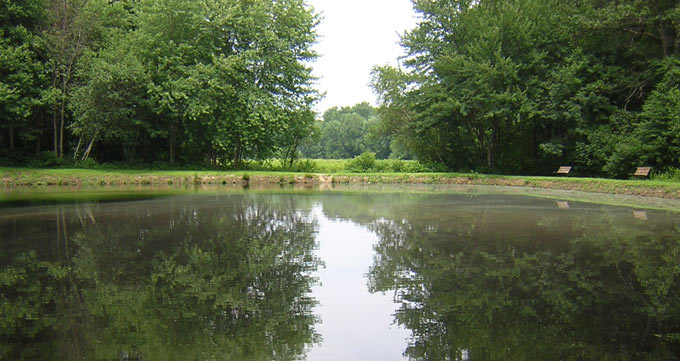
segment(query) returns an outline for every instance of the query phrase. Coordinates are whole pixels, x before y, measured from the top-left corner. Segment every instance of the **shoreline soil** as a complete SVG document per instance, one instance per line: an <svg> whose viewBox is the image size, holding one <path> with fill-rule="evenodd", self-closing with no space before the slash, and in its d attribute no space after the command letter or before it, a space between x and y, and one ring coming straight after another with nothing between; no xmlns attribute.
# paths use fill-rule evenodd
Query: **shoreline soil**
<svg viewBox="0 0 680 361"><path fill-rule="evenodd" d="M419 173L323 174L279 172L254 172L234 171L230 172L210 171L111 171L71 169L31 169L7 168L0 171L0 184L6 188L54 186L85 187L120 185L228 185L282 185L327 186L337 184L446 184L507 186L546 189L552 189L599 193L618 194L675 199L680 199L680 183L667 181L639 180L618 180L594 178L507 176L472 174L440 173Z"/></svg>

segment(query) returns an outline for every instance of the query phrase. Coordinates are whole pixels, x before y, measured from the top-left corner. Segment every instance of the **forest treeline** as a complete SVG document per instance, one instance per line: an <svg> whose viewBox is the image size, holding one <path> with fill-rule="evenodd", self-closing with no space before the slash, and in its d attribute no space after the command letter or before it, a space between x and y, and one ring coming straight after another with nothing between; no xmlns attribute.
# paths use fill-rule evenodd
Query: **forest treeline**
<svg viewBox="0 0 680 361"><path fill-rule="evenodd" d="M674 0L413 0L414 6L421 18L420 23L401 38L405 50L403 68L384 66L374 68L372 83L380 98L380 112L384 130L420 159L445 163L450 169L529 174L550 174L560 165L572 165L580 175L620 177L633 173L636 166L648 165L659 171L680 167L680 2Z"/></svg>
<svg viewBox="0 0 680 361"><path fill-rule="evenodd" d="M301 155L308 158L335 159L350 159L367 152L375 153L377 159L398 158L403 158L403 154L393 153L390 147L391 137L387 134L381 131L380 121L376 108L365 102L350 106L332 107L323 113L322 119L316 122L309 136L300 147Z"/></svg>
<svg viewBox="0 0 680 361"><path fill-rule="evenodd" d="M94 156L97 161L153 164L157 162L204 165L237 166L244 160L277 156L289 157L310 131L315 115L311 107L319 95L313 88L310 63L317 55L310 49L316 39L315 27L319 19L302 0L19 0L0 2L0 158L5 163L20 165L31 159L62 162L68 159L84 161Z"/></svg>
<svg viewBox="0 0 680 361"><path fill-rule="evenodd" d="M370 82L379 98L378 109L364 103L349 107L331 108L317 121L313 106L319 97L311 72L314 58L315 26L321 20L304 0L11 0L0 2L0 164L25 165L36 158L41 164L92 160L109 163L240 167L244 161L278 157L291 164L300 155L315 158L350 158L369 151L379 158L404 158L443 164L448 170L524 174L551 174L560 165L571 165L578 175L624 177L643 164L659 172L680 170L680 4L674 0L412 0L420 20L415 28L404 33L401 40L405 52L400 66L376 66Z"/></svg>

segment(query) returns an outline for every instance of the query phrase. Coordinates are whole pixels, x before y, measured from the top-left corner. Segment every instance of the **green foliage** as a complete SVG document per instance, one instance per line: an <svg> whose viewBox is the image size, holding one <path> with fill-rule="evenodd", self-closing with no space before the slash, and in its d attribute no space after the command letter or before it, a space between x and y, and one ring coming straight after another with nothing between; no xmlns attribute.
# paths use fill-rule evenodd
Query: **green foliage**
<svg viewBox="0 0 680 361"><path fill-rule="evenodd" d="M93 158L89 158L83 161L78 161L76 164L77 167L87 169L101 169L102 167L101 165L96 162Z"/></svg>
<svg viewBox="0 0 680 361"><path fill-rule="evenodd" d="M142 49L142 57L151 69L169 69L152 74L151 101L155 113L170 122L158 129L168 133L159 135L168 138L171 161L176 150L187 152L186 159L193 161L203 160L215 164L238 167L243 159L261 159L273 155L278 148L293 148L305 136L312 120L311 105L316 100L316 93L311 87L311 71L304 62L313 59L315 55L310 48L315 38L316 17L298 0L275 2L262 0L253 2L229 2L214 0L205 5L167 0L154 5L142 7L140 28L136 35ZM178 25L186 30L176 32ZM184 132L190 137L179 137Z"/></svg>
<svg viewBox="0 0 680 361"><path fill-rule="evenodd" d="M81 66L78 73L79 85L73 92L70 105L76 119L70 126L74 135L79 136L82 142L94 142L98 140L119 145L126 159L132 161L136 159L135 146L148 125L140 119L149 108L144 99L150 78L147 71L131 49L129 42L122 42L101 50L96 53L87 53L81 60ZM79 148L75 148L74 158L78 157ZM89 154L85 153L81 159L86 160Z"/></svg>
<svg viewBox="0 0 680 361"><path fill-rule="evenodd" d="M0 148L12 152L38 152L51 148L60 159L69 154L75 159L86 160L91 155L101 162L153 163L158 162L238 167L243 159L261 159L279 154L292 162L297 156L302 139L308 136L314 119L312 107L318 96L312 85L310 62L317 55L310 49L316 38L317 16L300 0L274 1L270 0L240 1L212 0L200 3L174 0L150 1L33 0L24 2L6 1L1 3L0 72Z"/></svg>
<svg viewBox="0 0 680 361"><path fill-rule="evenodd" d="M680 58L668 58L658 64L658 72L664 76L652 92L643 106L641 114L641 122L637 125L635 133L642 143L644 159L650 164L659 167L680 167Z"/></svg>
<svg viewBox="0 0 680 361"><path fill-rule="evenodd" d="M405 173L416 173L433 172L435 171L433 167L428 166L423 163L418 161L408 160L389 159L387 160L376 160L373 168L369 171L378 172Z"/></svg>
<svg viewBox="0 0 680 361"><path fill-rule="evenodd" d="M45 4L42 0L9 1L0 2L0 147L0 153L28 153L29 145L40 141L41 133L40 108L42 104L42 92L46 86L47 79L45 66L41 62L41 42L39 34L40 29L43 25L45 17ZM9 158L24 158L13 154Z"/></svg>
<svg viewBox="0 0 680 361"><path fill-rule="evenodd" d="M387 66L374 68L372 83L381 103L379 112L383 128L390 132L395 146L414 154L418 159L443 163L450 169L508 173L549 174L560 164L576 164L583 174L622 177L644 163L659 168L680 165L676 150L675 120L677 113L677 64L680 48L670 45L677 37L679 19L676 4L668 0L652 4L636 0L605 3L522 0L506 1L414 1L415 8L422 16L422 21L401 38L407 53L404 62L407 71Z"/></svg>
<svg viewBox="0 0 680 361"><path fill-rule="evenodd" d="M432 172L433 170L422 163L418 162L407 162L401 167L403 172L408 173L417 173L428 172Z"/></svg>
<svg viewBox="0 0 680 361"><path fill-rule="evenodd" d="M324 113L323 120L315 124L315 135L306 141L302 148L303 155L310 157L332 159L341 159L352 158L364 152L375 152L377 158L384 159L390 155L389 138L382 133L375 109L367 103L363 102L350 107L332 107Z"/></svg>
<svg viewBox="0 0 680 361"><path fill-rule="evenodd" d="M292 166L280 159L269 159L261 161L253 161L245 163L245 169L255 171L259 171L325 173L357 172L361 173L370 172L397 173L447 172L446 168L443 164L435 163L428 163L412 160L390 159L376 159L374 154L368 152L351 159L299 159L295 161Z"/></svg>
<svg viewBox="0 0 680 361"><path fill-rule="evenodd" d="M365 152L350 160L346 165L346 170L351 172L355 172L359 173L364 172L369 172L373 170L376 164L376 160L375 153L369 152Z"/></svg>
<svg viewBox="0 0 680 361"><path fill-rule="evenodd" d="M227 168L242 168L244 162L279 157L291 168L299 157L348 159L370 151L379 159L416 159L455 170L502 173L551 174L560 163L578 166L581 175L624 177L642 163L660 170L680 167L680 96L679 45L680 13L677 2L632 0L599 2L544 0L413 0L415 10L421 15L419 24L401 36L405 52L402 65L375 67L370 79L381 104L377 110L367 103L327 110L322 121L315 121L313 106L319 96L313 85L310 65L317 56L312 49L320 19L303 0L112 1L96 0L4 0L0 4L0 161L7 165L39 164L42 151L51 150L59 157L110 163Z"/></svg>
<svg viewBox="0 0 680 361"><path fill-rule="evenodd" d="M680 182L680 169L675 168L671 168L664 172L652 172L650 175L651 178L655 180L666 181L671 181Z"/></svg>
<svg viewBox="0 0 680 361"><path fill-rule="evenodd" d="M315 161L318 167L318 171L322 173L335 173L344 172L346 164L348 160L326 159L316 159Z"/></svg>
<svg viewBox="0 0 680 361"><path fill-rule="evenodd" d="M67 162L69 161L58 157L54 152L50 151L40 152L40 155L33 160L30 165L35 168L56 168L72 164L72 162Z"/></svg>
<svg viewBox="0 0 680 361"><path fill-rule="evenodd" d="M279 159L268 159L261 161L252 161L244 164L246 170L263 171L275 171L298 172L308 172L313 173L321 171L318 162L312 159L298 159L293 161L292 165L285 160Z"/></svg>
<svg viewBox="0 0 680 361"><path fill-rule="evenodd" d="M344 170L357 173L377 172L394 173L415 173L438 172L443 172L447 170L444 165L433 163L429 164L412 160L389 159L381 160L376 158L374 153L366 152L358 156L345 162Z"/></svg>
<svg viewBox="0 0 680 361"><path fill-rule="evenodd" d="M293 164L293 166L288 170L295 172L306 172L313 173L318 172L319 168L317 162L313 160L309 159L302 159L300 160L296 160Z"/></svg>

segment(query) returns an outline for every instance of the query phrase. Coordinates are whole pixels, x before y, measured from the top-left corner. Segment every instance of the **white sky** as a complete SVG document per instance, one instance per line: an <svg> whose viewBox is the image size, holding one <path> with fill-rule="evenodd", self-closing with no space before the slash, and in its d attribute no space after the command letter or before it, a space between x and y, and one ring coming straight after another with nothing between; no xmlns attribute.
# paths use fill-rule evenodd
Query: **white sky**
<svg viewBox="0 0 680 361"><path fill-rule="evenodd" d="M317 110L321 115L327 109L334 106L351 106L364 100L375 105L375 97L369 85L371 68L375 65L397 64L397 58L405 53L398 43L399 37L405 30L413 28L416 23L416 16L410 0L306 0L323 18L317 29L319 36L319 43L314 46L320 56L312 65L314 69L313 75L319 77L317 89L327 94L317 106Z"/></svg>

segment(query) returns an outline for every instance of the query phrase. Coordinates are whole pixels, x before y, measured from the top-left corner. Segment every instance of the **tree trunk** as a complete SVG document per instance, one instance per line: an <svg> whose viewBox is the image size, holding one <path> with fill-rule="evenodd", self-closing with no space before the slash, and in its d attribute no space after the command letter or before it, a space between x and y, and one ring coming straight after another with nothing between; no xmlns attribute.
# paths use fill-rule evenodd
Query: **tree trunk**
<svg viewBox="0 0 680 361"><path fill-rule="evenodd" d="M232 166L236 170L240 164L241 158L241 151L242 153L240 139L237 139L235 151L234 152L234 156Z"/></svg>
<svg viewBox="0 0 680 361"><path fill-rule="evenodd" d="M297 141L290 147L288 156L289 156L290 161L289 165L292 169L295 159L295 154L297 147Z"/></svg>
<svg viewBox="0 0 680 361"><path fill-rule="evenodd" d="M488 169L491 169L492 159L492 154L491 145L488 145L486 151L486 161Z"/></svg>
<svg viewBox="0 0 680 361"><path fill-rule="evenodd" d="M8 131L9 129L9 149L10 151L14 151L15 150L14 131L13 126L10 125Z"/></svg>
<svg viewBox="0 0 680 361"><path fill-rule="evenodd" d="M58 132L57 111L56 105L54 108L53 106L53 136L54 134L53 140L54 152L58 157L58 137L59 139Z"/></svg>
<svg viewBox="0 0 680 361"><path fill-rule="evenodd" d="M173 164L174 162L174 128L173 130L172 126L169 132L169 158L170 164Z"/></svg>
<svg viewBox="0 0 680 361"><path fill-rule="evenodd" d="M63 158L64 129L65 117L65 104L66 102L64 97L60 109L60 121L59 142L59 149L58 156L59 158Z"/></svg>
<svg viewBox="0 0 680 361"><path fill-rule="evenodd" d="M493 153L494 151L493 158L493 163L496 167L499 164L503 154L503 140L502 136L503 132L503 126L502 122L498 121L496 125L495 143Z"/></svg>
<svg viewBox="0 0 680 361"><path fill-rule="evenodd" d="M39 135L36 140L36 144L35 153L37 157L40 153L41 149L41 144L40 140L42 137L43 136Z"/></svg>
<svg viewBox="0 0 680 361"><path fill-rule="evenodd" d="M74 161L76 158L77 160L77 155L83 139L83 135L81 133L81 137L80 135L79 140L73 156Z"/></svg>
<svg viewBox="0 0 680 361"><path fill-rule="evenodd" d="M482 162L486 163L487 167L491 168L491 163L492 149L491 151L493 140L489 139L484 128L481 126L475 128L476 135L478 140L480 153L482 154L477 155L483 158Z"/></svg>
<svg viewBox="0 0 680 361"><path fill-rule="evenodd" d="M659 24L659 33L662 45L663 51L663 56L666 57L670 54L668 54L669 41L667 33L662 21Z"/></svg>
<svg viewBox="0 0 680 361"><path fill-rule="evenodd" d="M98 133L98 131L96 131L91 140L81 160L83 161L87 160L89 156Z"/></svg>
<svg viewBox="0 0 680 361"><path fill-rule="evenodd" d="M284 161L288 163L290 168L292 168L295 160L296 158L296 152L299 145L299 141L300 140L296 139L293 144L290 145L286 150L284 154Z"/></svg>

